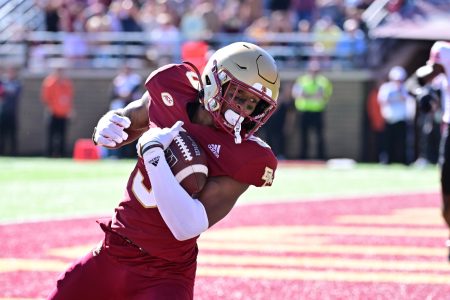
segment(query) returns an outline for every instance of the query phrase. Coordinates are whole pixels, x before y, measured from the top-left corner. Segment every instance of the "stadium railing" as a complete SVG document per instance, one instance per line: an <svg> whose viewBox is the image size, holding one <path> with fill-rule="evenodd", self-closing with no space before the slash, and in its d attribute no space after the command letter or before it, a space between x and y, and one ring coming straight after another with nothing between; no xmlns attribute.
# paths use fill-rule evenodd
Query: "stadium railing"
<svg viewBox="0 0 450 300"><path fill-rule="evenodd" d="M53 66L60 65L71 68L80 69L115 69L125 62L135 68L144 68L181 60L181 46L187 41L182 38L170 41L153 39L148 33L140 32L126 32L77 33L57 32L31 31L13 39L4 35L0 35L0 59L9 63L19 65L26 68L31 72L39 72ZM254 37L244 34L226 34L222 33L205 40L211 48L215 49L232 42L239 41L247 41L256 43L264 47L269 53L273 55L282 68L294 68L303 67L311 57L321 59L325 66L331 69L346 69L365 68L365 57L367 53L369 40L364 36L360 36L356 39L345 33L338 38L312 34L292 33L268 33L260 37Z"/></svg>

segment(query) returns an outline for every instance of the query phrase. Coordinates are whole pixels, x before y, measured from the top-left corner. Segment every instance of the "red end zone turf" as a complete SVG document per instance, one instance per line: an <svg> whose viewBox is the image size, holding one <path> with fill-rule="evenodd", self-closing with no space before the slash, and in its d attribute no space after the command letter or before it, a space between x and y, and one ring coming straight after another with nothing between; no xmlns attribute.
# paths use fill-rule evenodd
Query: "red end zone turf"
<svg viewBox="0 0 450 300"><path fill-rule="evenodd" d="M237 206L229 216L201 237L198 275L195 292L195 299L272 299L448 299L450 292L450 265L445 259L447 253L443 243L448 234L439 213L440 202L438 194L418 194L389 197L368 197L361 199ZM57 276L74 258L81 255L101 239L101 232L95 222L95 218L73 220L7 225L0 226L0 298L32 298L39 299L46 296Z"/></svg>

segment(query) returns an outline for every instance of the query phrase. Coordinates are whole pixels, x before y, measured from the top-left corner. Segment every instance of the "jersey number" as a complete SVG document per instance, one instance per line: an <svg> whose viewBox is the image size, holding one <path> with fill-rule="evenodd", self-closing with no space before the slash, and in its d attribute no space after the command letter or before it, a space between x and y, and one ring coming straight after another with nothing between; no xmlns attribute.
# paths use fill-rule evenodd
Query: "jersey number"
<svg viewBox="0 0 450 300"><path fill-rule="evenodd" d="M148 189L144 184L144 178L140 170L138 170L135 175L133 179L132 187L132 191L136 199L140 202L143 207L148 208L153 208L157 206L156 203L155 197L153 192L152 189Z"/></svg>

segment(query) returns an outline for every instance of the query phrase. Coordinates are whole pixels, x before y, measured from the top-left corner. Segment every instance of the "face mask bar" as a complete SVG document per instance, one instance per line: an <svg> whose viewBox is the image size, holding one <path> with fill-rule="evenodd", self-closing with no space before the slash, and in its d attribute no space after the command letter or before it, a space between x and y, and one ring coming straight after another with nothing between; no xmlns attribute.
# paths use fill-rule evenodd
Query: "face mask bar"
<svg viewBox="0 0 450 300"><path fill-rule="evenodd" d="M216 122L218 124L226 131L233 135L236 141L240 139L241 131L242 129L244 135L244 139L246 139L258 130L270 117L275 110L276 106L276 102L264 92L254 88L236 79L227 70L221 70L217 72L213 72L215 79L219 86L218 89L218 93L213 98L209 99L206 105L209 105L209 110ZM240 111L234 100L240 90L249 92L259 99L260 99L254 111L251 115L247 115ZM234 117L229 120L222 115L222 108L224 103L240 117ZM235 88L232 97L227 99L224 95L226 95L230 88Z"/></svg>

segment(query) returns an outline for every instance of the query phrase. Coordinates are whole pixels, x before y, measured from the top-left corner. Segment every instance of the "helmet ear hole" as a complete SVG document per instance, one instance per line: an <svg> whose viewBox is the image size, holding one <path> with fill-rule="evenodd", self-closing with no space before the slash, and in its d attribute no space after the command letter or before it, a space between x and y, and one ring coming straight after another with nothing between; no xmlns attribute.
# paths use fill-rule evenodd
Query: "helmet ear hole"
<svg viewBox="0 0 450 300"><path fill-rule="evenodd" d="M206 85L211 85L211 81L208 75L205 76Z"/></svg>
<svg viewBox="0 0 450 300"><path fill-rule="evenodd" d="M229 84L230 82L229 81L225 82L222 86L222 96L225 96L226 91L228 90Z"/></svg>

